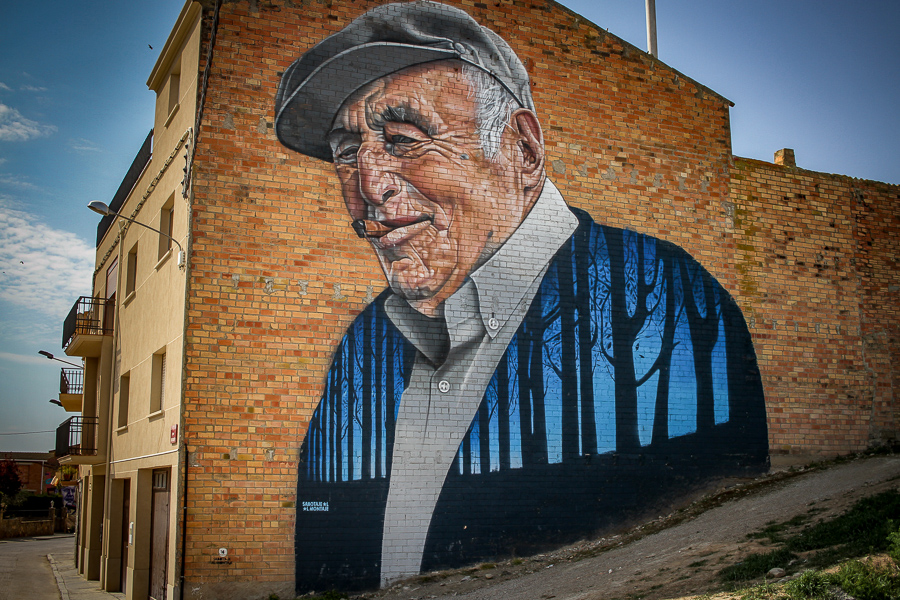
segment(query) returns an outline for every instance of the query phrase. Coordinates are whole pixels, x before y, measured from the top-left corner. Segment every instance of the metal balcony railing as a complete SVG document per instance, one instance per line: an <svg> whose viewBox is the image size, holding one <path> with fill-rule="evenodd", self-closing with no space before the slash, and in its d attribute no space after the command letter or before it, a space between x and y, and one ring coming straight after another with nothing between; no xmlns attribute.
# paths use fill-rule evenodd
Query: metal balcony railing
<svg viewBox="0 0 900 600"><path fill-rule="evenodd" d="M75 416L65 421L57 428L56 437L56 457L71 456L97 456L97 432L99 421L99 417L89 417Z"/></svg>
<svg viewBox="0 0 900 600"><path fill-rule="evenodd" d="M72 369L62 368L60 378L60 394L83 394L84 383L83 378L84 371L80 369Z"/></svg>
<svg viewBox="0 0 900 600"><path fill-rule="evenodd" d="M107 318L106 312L114 310L114 306L104 298L81 296L73 306L64 322L62 342L62 348L66 349L76 335L112 335L112 319Z"/></svg>

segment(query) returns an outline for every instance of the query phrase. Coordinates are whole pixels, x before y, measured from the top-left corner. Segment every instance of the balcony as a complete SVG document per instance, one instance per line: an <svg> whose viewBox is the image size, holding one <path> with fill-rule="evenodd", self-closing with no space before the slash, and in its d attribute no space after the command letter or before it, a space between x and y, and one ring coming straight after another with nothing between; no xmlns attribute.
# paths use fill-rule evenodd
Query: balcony
<svg viewBox="0 0 900 600"><path fill-rule="evenodd" d="M68 356L99 357L101 352L104 336L112 335L113 329L114 303L104 298L82 296L76 301L65 320L63 330L62 347Z"/></svg>
<svg viewBox="0 0 900 600"><path fill-rule="evenodd" d="M76 416L67 420L58 427L56 433L56 458L62 462L80 464L86 464L93 463L98 453L97 446L97 434L99 421L99 417L84 417Z"/></svg>
<svg viewBox="0 0 900 600"><path fill-rule="evenodd" d="M71 369L61 368L60 382L59 399L64 409L68 412L81 412L84 389L84 371L81 369Z"/></svg>

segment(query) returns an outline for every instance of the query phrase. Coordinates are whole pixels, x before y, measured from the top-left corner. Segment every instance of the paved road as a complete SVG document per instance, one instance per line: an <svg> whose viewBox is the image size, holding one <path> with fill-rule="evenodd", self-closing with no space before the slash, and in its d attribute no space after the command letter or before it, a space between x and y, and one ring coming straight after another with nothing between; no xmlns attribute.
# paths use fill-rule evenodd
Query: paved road
<svg viewBox="0 0 900 600"><path fill-rule="evenodd" d="M60 535L51 537L23 538L0 540L0 600L59 600L60 596L55 577L47 558L47 554L71 552L74 546L74 539L72 535Z"/></svg>

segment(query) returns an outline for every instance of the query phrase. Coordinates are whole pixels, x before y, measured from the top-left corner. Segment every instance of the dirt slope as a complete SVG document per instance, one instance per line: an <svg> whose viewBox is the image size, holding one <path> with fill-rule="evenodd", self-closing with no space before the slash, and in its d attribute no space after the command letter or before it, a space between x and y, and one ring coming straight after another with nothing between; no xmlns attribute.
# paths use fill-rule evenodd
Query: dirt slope
<svg viewBox="0 0 900 600"><path fill-rule="evenodd" d="M723 567L758 549L759 545L745 536L772 522L781 522L806 513L815 505L817 518L823 519L842 512L860 498L900 486L900 455L857 459L826 468L813 469L797 474L782 473L734 487L696 502L690 507L616 537L587 541L548 554L471 569L436 573L402 582L386 590L361 596L389 600L420 600L432 598L462 598L468 600L556 599L561 600L607 600L639 597L654 600L715 591L717 584L715 575Z"/></svg>

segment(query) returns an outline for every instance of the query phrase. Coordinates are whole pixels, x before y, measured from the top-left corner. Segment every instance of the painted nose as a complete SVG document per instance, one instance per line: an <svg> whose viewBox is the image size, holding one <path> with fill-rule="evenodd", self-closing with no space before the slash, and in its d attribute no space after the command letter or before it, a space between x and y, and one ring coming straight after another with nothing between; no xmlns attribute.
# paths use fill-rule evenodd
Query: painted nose
<svg viewBox="0 0 900 600"><path fill-rule="evenodd" d="M374 206L381 206L401 191L401 185L399 181L399 176L396 172L395 158L374 144L372 145L365 145L358 151L357 162L359 173L360 190L366 202Z"/></svg>

